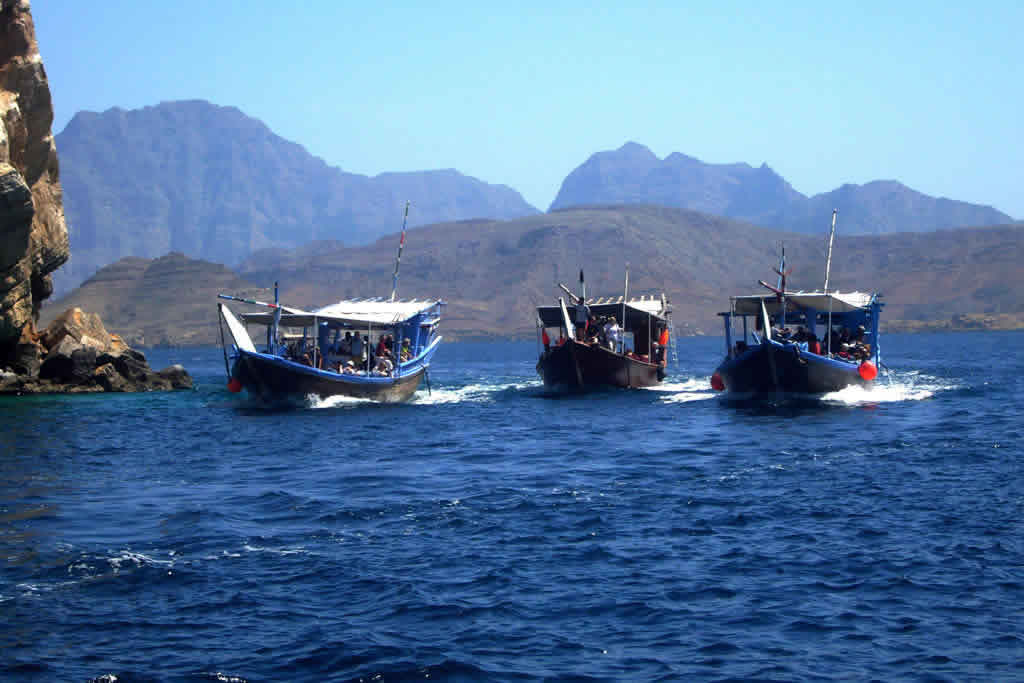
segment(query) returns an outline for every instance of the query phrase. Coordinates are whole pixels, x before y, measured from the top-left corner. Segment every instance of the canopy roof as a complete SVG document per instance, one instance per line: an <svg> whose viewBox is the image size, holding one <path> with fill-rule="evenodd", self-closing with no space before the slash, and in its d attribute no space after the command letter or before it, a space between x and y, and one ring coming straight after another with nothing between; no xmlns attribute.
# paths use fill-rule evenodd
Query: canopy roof
<svg viewBox="0 0 1024 683"><path fill-rule="evenodd" d="M303 311L291 308L283 309L280 321L282 327L310 327L316 322L329 322L356 327L375 326L388 326L404 322L439 305L444 303L440 300L419 300L389 301L379 298L345 300L311 311ZM268 325L273 322L273 311L242 315L243 320L247 323Z"/></svg>
<svg viewBox="0 0 1024 683"><path fill-rule="evenodd" d="M626 320L622 327L629 329L642 325L647 326L648 316L652 316L663 321L672 308L667 302L653 296L647 296L626 301ZM588 305L591 313L596 319L603 316L614 317L622 324L623 298L605 297L593 299ZM563 325L560 306L542 306L537 309L538 316L545 327L558 327ZM565 302L570 315L573 316L574 303L570 302Z"/></svg>
<svg viewBox="0 0 1024 683"><path fill-rule="evenodd" d="M797 309L808 309L823 312L831 310L834 315L867 309L878 295L874 293L854 292L845 293L835 292L826 293L820 292L787 292L785 296L788 312ZM737 315L760 315L762 299L768 313L773 315L779 312L779 302L775 294L731 297L732 312Z"/></svg>

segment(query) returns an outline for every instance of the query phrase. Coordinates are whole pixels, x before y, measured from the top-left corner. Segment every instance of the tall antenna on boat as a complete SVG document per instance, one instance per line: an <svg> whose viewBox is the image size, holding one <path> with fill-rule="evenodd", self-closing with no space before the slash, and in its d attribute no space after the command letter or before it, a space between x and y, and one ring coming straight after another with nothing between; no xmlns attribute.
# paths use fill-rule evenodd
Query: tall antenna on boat
<svg viewBox="0 0 1024 683"><path fill-rule="evenodd" d="M837 216L837 209L833 210L827 253L826 267L824 285L824 291L827 295L829 285L830 267Z"/></svg>
<svg viewBox="0 0 1024 683"><path fill-rule="evenodd" d="M396 295L399 270L401 255L406 233L406 226L410 202L408 199L405 206L400 242L396 259L396 264L393 279L393 289L390 297L390 301L394 302Z"/></svg>
<svg viewBox="0 0 1024 683"><path fill-rule="evenodd" d="M826 268L824 287L824 293L828 295L830 267L837 215L837 208L833 212L829 240L827 253ZM832 322L832 314L833 302L831 297L829 297L828 324L828 330L826 346L826 353L831 356Z"/></svg>

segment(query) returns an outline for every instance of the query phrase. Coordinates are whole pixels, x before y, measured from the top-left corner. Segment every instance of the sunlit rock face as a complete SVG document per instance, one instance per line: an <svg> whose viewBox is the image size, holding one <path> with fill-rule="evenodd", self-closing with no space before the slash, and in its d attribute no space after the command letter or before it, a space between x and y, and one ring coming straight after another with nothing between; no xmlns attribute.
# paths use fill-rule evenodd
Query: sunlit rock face
<svg viewBox="0 0 1024 683"><path fill-rule="evenodd" d="M28 0L0 0L0 365L13 364L30 368L37 339L34 323L40 304L52 291L51 273L68 260L69 254L68 234L65 222L56 150L51 129L53 110L46 74L38 48Z"/></svg>

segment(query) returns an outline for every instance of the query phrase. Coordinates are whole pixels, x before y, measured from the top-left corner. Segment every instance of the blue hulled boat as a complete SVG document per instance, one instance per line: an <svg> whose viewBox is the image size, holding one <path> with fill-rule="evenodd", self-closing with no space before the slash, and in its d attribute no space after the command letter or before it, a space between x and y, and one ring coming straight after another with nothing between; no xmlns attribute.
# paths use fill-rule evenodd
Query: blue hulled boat
<svg viewBox="0 0 1024 683"><path fill-rule="evenodd" d="M868 385L877 377L880 355L878 340L880 311L883 305L878 294L857 292L844 293L792 292L780 298L757 295L732 297L730 310L719 314L725 322L726 357L711 376L712 388L733 393L754 395L817 394L837 391L851 385ZM741 336L734 341L733 325L738 320L742 322Z"/></svg>
<svg viewBox="0 0 1024 683"><path fill-rule="evenodd" d="M834 210L830 235L823 291L786 291L785 250L776 272L779 278L776 287L759 280L772 294L730 297L730 310L718 314L724 318L726 356L711 377L712 388L752 397L786 394L810 395L834 392L852 385L867 386L876 379L880 364L879 331L881 309L884 305L878 293L829 291L828 283L836 216ZM734 340L734 324L742 322L741 336Z"/></svg>
<svg viewBox="0 0 1024 683"><path fill-rule="evenodd" d="M227 328L231 342L222 334L230 391L245 390L251 395L269 402L304 400L309 397L347 396L385 402L401 402L411 397L425 376L441 339L438 330L443 300L392 301L380 299L360 299L343 301L311 311L307 311L220 294L221 298L272 308L272 312L251 313L236 317L224 303L218 304L220 319ZM248 332L247 325L266 326L266 344L258 350Z"/></svg>

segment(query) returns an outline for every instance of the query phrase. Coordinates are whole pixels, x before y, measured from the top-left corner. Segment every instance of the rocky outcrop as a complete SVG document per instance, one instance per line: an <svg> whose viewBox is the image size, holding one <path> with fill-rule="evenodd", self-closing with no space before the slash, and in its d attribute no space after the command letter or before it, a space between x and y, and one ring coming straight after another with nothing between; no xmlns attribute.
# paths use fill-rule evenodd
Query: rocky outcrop
<svg viewBox="0 0 1024 683"><path fill-rule="evenodd" d="M18 345L35 348L22 354L25 358L38 359L32 373L23 365L0 370L0 394L123 392L134 392L193 388L191 377L179 364L155 372L150 368L143 353L128 347L119 336L108 332L97 315L73 307L60 315L40 334L20 339Z"/></svg>
<svg viewBox="0 0 1024 683"><path fill-rule="evenodd" d="M143 354L130 348L118 337L107 332L98 316L70 308L40 334L36 329L41 304L53 291L51 273L69 259L69 248L56 150L51 130L53 111L46 75L38 49L28 0L0 0L0 394L167 390L192 387L192 380L180 365L156 372L150 369Z"/></svg>
<svg viewBox="0 0 1024 683"><path fill-rule="evenodd" d="M36 43L33 23L27 0L0 0L0 365L11 365L30 372L39 360L32 357L35 319L41 302L52 292L51 273L66 261L69 255L68 235L65 223L56 151L51 130L53 111L46 75Z"/></svg>

